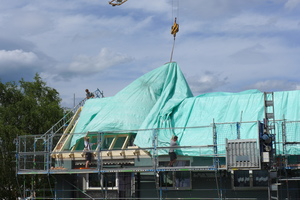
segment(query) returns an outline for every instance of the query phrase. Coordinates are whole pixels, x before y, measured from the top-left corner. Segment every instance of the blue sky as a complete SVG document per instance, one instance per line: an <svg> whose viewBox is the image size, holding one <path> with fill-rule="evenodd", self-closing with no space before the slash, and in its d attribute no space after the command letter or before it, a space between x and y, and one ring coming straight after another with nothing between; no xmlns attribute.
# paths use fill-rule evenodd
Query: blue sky
<svg viewBox="0 0 300 200"><path fill-rule="evenodd" d="M84 89L88 88L93 91L98 88L103 91L105 96L113 96L137 78L169 61L172 48L173 40L170 29L176 16L181 29L176 37L176 41L173 60L177 62L185 76L195 96L201 94L211 92L238 92L250 89L257 89L263 91L279 91L300 89L300 13L300 0L153 0L149 1L129 0L122 5L113 7L108 4L108 0L0 0L0 78L2 82L17 81L22 78L31 81L35 73L39 73L47 85L58 90L62 99L62 106L73 107L74 95L77 102L85 97Z"/></svg>

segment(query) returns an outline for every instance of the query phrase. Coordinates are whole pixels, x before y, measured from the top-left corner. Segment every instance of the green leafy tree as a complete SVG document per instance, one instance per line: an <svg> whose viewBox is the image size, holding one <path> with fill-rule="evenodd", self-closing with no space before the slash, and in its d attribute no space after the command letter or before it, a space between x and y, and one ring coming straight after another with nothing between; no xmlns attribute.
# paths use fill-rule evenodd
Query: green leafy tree
<svg viewBox="0 0 300 200"><path fill-rule="evenodd" d="M45 82L44 83L38 73L36 74L33 82L27 82L22 79L18 83L14 82L0 83L0 199L16 199L20 194L20 184L17 180L15 167L16 165L15 153L16 147L15 142L18 135L37 135L45 133L50 127L63 117L64 112L60 104L61 100L58 92L54 89L47 86Z"/></svg>

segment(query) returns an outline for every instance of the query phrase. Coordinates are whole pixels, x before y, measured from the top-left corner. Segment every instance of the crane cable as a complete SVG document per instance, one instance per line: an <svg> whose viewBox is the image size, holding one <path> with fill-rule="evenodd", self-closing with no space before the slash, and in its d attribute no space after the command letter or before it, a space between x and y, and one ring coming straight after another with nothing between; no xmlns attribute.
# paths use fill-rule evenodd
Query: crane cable
<svg viewBox="0 0 300 200"><path fill-rule="evenodd" d="M177 24L177 17L175 17L174 23L172 27L171 28L171 34L172 34L174 39L173 40L173 44L171 54L170 62L172 62L173 54L175 46L175 43L176 35L179 31L179 24ZM174 5L173 3L172 16L173 14ZM178 6L177 8L177 13L178 11Z"/></svg>

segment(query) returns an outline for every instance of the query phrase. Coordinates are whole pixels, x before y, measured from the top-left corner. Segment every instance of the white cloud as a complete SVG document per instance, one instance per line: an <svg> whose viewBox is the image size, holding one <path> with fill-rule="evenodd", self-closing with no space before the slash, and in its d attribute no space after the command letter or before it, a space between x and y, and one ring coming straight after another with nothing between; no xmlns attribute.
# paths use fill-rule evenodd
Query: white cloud
<svg viewBox="0 0 300 200"><path fill-rule="evenodd" d="M274 6L279 6L286 0L249 0L245 1L237 0L208 0L210 1L204 0L186 0L184 1L180 1L179 13L182 18L187 17L192 20L206 21L207 20L214 23L218 20L222 20L227 19L245 12L250 11L260 13L261 11L258 9L264 8L262 12L267 10L272 9L271 5Z"/></svg>
<svg viewBox="0 0 300 200"><path fill-rule="evenodd" d="M18 11L20 12L15 12L7 13L5 17L2 18L2 23L0 23L0 26L2 30L4 29L14 35L18 35L21 34L27 36L38 34L45 32L52 29L53 27L53 23L51 19L45 14L44 14L39 11ZM18 31L22 30L22 32L21 33Z"/></svg>
<svg viewBox="0 0 300 200"><path fill-rule="evenodd" d="M216 74L212 72L208 71L205 71L204 73L200 75L196 75L188 77L187 78L187 82L188 82L190 87L194 94L195 95L199 95L199 94L211 92L216 91L216 89L223 85L227 83L227 78L222 78L220 74Z"/></svg>
<svg viewBox="0 0 300 200"><path fill-rule="evenodd" d="M131 9L140 10L143 12L156 13L165 13L171 9L171 5L170 7L171 2L167 1L158 0L146 1L136 1L128 0L127 2L122 5L123 7L124 5L124 9L128 9L133 10Z"/></svg>
<svg viewBox="0 0 300 200"><path fill-rule="evenodd" d="M18 81L22 78L26 80L31 80L33 77L35 73L39 73L43 71L47 66L47 64L49 61L47 57L43 57L43 55L37 55L37 54L33 52L29 52L22 50L18 49L16 50L0 50L0 70L1 78L0 76L1 81L7 82L12 81Z"/></svg>
<svg viewBox="0 0 300 200"><path fill-rule="evenodd" d="M220 19L213 22L212 24L210 20L194 20L184 21L180 29L185 31L178 34L178 35L182 34L187 35L193 34L197 34L209 37L216 35L224 37L240 37L259 36L263 37L264 36L273 37L284 32L295 31L300 31L299 19L295 18L289 18L283 17L279 15L270 15L262 13L254 13L246 12L234 15L229 18Z"/></svg>
<svg viewBox="0 0 300 200"><path fill-rule="evenodd" d="M72 62L67 70L67 72L74 74L81 75L89 75L101 72L105 69L118 65L132 61L132 58L124 54L119 54L121 53L114 52L106 48L103 48L98 55L94 56L80 55L75 57L73 62Z"/></svg>
<svg viewBox="0 0 300 200"><path fill-rule="evenodd" d="M258 33L280 31L299 30L300 28L298 25L299 21L298 19L290 19L284 18L283 19L281 15L272 15L261 13L243 13L243 14L235 16L227 21L222 25L221 30L223 30L227 32L237 32L235 31L246 33Z"/></svg>
<svg viewBox="0 0 300 200"><path fill-rule="evenodd" d="M299 82L295 82L286 80L263 80L265 81L260 81L248 87L250 89L255 88L261 91L280 91L291 90L295 90L300 88L300 84Z"/></svg>
<svg viewBox="0 0 300 200"><path fill-rule="evenodd" d="M285 7L288 9L293 9L299 6L300 4L300 0L289 0L285 3Z"/></svg>
<svg viewBox="0 0 300 200"><path fill-rule="evenodd" d="M4 70L9 70L12 68L22 68L22 67L31 65L35 66L38 61L38 58L36 54L32 52L25 52L22 50L16 50L10 51L0 50L0 69L3 73Z"/></svg>
<svg viewBox="0 0 300 200"><path fill-rule="evenodd" d="M286 84L293 85L289 80L297 80L300 70L298 66L300 62L299 17L297 10L299 6L298 1L288 0L187 0L161 0L143 1L129 0L121 6L112 7L107 1L92 0L52 1L30 0L12 0L7 2L0 7L0 46L6 56L6 63L15 64L20 73L27 74L35 72L42 72L49 82L65 96L72 96L76 91L81 95L86 87L92 89L96 84L101 86L106 94L108 89L111 96L142 74L160 66L169 61L174 37L169 33L175 16L179 18L180 30L177 35L173 58L178 63L195 93L218 91L236 92L248 87L264 87L260 80L287 80ZM6 76L13 80L15 72L5 68L5 74L1 73L1 77ZM14 56L12 61L8 59L8 52L13 53L17 48L22 51L19 56ZM26 62L17 61L21 54L28 57ZM37 57L29 59L30 55Z"/></svg>
<svg viewBox="0 0 300 200"><path fill-rule="evenodd" d="M256 44L256 45L242 49L230 56L231 59L232 57L233 62L241 64L260 64L268 62L269 60L268 56L266 52L265 47L259 44Z"/></svg>
<svg viewBox="0 0 300 200"><path fill-rule="evenodd" d="M79 32L86 35L87 33L92 35L92 33L106 33L105 36L108 37L111 35L114 36L121 35L129 33L135 33L139 31L148 26L153 21L151 16L139 19L136 19L129 16L114 16L108 17L104 16L100 17L91 15L76 15L74 16L64 16L58 21L56 31L62 34L76 34Z"/></svg>

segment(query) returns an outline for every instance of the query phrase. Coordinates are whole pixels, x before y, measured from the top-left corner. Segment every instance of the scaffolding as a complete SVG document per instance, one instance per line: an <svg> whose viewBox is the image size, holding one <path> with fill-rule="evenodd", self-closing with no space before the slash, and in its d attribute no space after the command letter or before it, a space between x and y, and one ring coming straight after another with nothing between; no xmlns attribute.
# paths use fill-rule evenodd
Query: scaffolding
<svg viewBox="0 0 300 200"><path fill-rule="evenodd" d="M258 195L265 199L291 199L300 198L300 137L297 133L300 129L300 121L275 120L273 93L265 93L265 119L261 121L215 123L214 119L206 126L160 128L150 129L78 133L74 133L85 99L72 109L57 123L44 134L19 136L16 142L16 176L24 180L20 185L20 199L143 199L258 199ZM160 140L160 134L165 134L167 130L171 133L177 131L192 133L196 140L202 140L201 133L205 132L208 137L207 145L176 146L178 157L174 166L168 166L169 160L168 152L171 147ZM85 154L83 140L85 136L90 137L92 143L96 143L91 150L93 158L89 168L85 168ZM133 144L137 133L147 133L151 142L151 146L141 148ZM249 134L245 131L245 127L255 127L256 134ZM81 134L75 145L71 146L71 139L78 134ZM98 88L95 92L97 97L103 97L103 93ZM266 139L265 134L271 139ZM40 188L43 183L44 188Z"/></svg>
<svg viewBox="0 0 300 200"><path fill-rule="evenodd" d="M189 127L177 127L171 129L190 129L197 132L201 129L211 129L210 136L212 139L212 144L199 146L181 146L176 150L190 150L198 154L194 156L179 155L177 160L177 165L170 167L167 166L169 160L168 153L169 146L159 146L158 140L161 129L135 130L128 130L113 132L91 132L86 134L97 144L92 151L94 157L90 168L84 168L85 161L83 148L80 141L73 147L69 149L64 146L70 138L75 133L69 132L51 134L24 136L19 136L17 146L17 174L26 176L43 175L56 179L60 176L78 176L84 179L92 173L101 180L108 174L121 174L126 177L127 175L134 176L135 180L138 180L138 174L145 177L149 176L154 177L159 193L158 199L164 199L164 191L176 188L170 180L174 180L178 174L204 172L209 174L213 173L216 178L216 189L218 192L218 198L224 197L224 183L221 184L222 174L232 173L233 179L238 170L249 171L249 176L258 170L268 170L259 165L263 159L260 155L261 151L259 145L260 142L259 133L256 138L241 138L240 132L244 125L253 124L258 127L258 132L261 122L255 122L217 123L212 122L209 126ZM298 176L299 162L299 155L294 155L295 149L299 149L300 139L291 137L293 131L300 125L300 121L295 121L277 120L275 123L277 132L274 146L277 150L277 154L274 160L272 171L269 175L275 178L275 182L268 186L273 193L275 192L278 198L284 190L288 195L292 190L287 187L283 189L278 188L291 182L298 184L300 179ZM136 133L141 131L152 133L152 146L141 148L133 145L133 141ZM229 154L231 148L230 144L237 141L245 145L252 144L249 146L240 146L244 151L235 150L233 154ZM90 188L82 188L71 184L72 190L81 192L88 199L98 199L89 197L87 192ZM254 166L248 165L245 159L250 154L255 154ZM224 132L230 132L231 137L229 143L227 138L222 137ZM50 193L57 197L57 188L53 187ZM106 191L104 186L100 184L97 188L101 191ZM239 164L231 165L230 159ZM72 181L66 181L65 184L72 183ZM289 174L292 170L295 175ZM138 189L133 193L136 195ZM247 151L247 147L251 147ZM138 186L130 186L135 188ZM187 189L191 189L190 185Z"/></svg>

